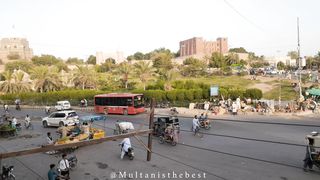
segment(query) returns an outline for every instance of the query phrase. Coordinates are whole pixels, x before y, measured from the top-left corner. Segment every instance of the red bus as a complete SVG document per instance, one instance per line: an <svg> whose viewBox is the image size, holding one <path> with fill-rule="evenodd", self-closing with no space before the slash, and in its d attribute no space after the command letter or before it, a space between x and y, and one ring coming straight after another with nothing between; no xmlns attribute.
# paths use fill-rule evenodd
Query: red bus
<svg viewBox="0 0 320 180"><path fill-rule="evenodd" d="M143 102L143 94L120 93L110 93L108 94L104 94L96 95L94 98L94 111L95 113L116 114L122 114L126 115L131 114L136 114L140 113L145 112L145 110Z"/></svg>

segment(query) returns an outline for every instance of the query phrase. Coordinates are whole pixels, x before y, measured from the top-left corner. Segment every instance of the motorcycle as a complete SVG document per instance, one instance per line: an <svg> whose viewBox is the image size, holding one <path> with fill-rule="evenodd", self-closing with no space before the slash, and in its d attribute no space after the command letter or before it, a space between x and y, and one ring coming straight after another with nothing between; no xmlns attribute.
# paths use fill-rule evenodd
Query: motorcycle
<svg viewBox="0 0 320 180"><path fill-rule="evenodd" d="M49 115L51 111L51 108L49 107L47 108L46 106L45 112L48 116Z"/></svg>
<svg viewBox="0 0 320 180"><path fill-rule="evenodd" d="M162 144L165 142L169 143L173 146L176 146L177 145L177 141L175 139L174 135L165 133L159 137L159 143Z"/></svg>
<svg viewBox="0 0 320 180"><path fill-rule="evenodd" d="M132 147L129 147L127 153L126 151L124 156L128 156L130 160L133 160L134 158L134 151ZM122 152L123 144L119 144L121 146L121 150Z"/></svg>
<svg viewBox="0 0 320 180"><path fill-rule="evenodd" d="M19 104L16 104L16 109L17 111L21 111L21 108Z"/></svg>
<svg viewBox="0 0 320 180"><path fill-rule="evenodd" d="M22 127L21 123L17 123L15 126L17 131L21 131Z"/></svg>
<svg viewBox="0 0 320 180"><path fill-rule="evenodd" d="M78 161L76 156L74 155L70 156L72 157L67 158L69 162L70 168L71 170L76 168L77 164Z"/></svg>
<svg viewBox="0 0 320 180"><path fill-rule="evenodd" d="M14 166L8 166L10 167L4 166L2 168L2 172L1 179L4 180L15 180L15 175L13 174L13 170Z"/></svg>
<svg viewBox="0 0 320 180"><path fill-rule="evenodd" d="M33 124L30 122L25 122L24 125L26 129L32 129L33 131Z"/></svg>
<svg viewBox="0 0 320 180"><path fill-rule="evenodd" d="M211 125L210 120L206 119L201 121L200 122L200 127L203 128L207 130L211 128Z"/></svg>

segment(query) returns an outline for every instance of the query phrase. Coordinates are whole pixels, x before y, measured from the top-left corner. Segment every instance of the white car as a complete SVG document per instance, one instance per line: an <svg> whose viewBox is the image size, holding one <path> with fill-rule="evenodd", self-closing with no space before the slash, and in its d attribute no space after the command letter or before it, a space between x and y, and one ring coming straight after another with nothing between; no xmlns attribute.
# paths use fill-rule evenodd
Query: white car
<svg viewBox="0 0 320 180"><path fill-rule="evenodd" d="M69 126L77 124L79 124L79 118L76 112L72 110L68 110L70 111L59 111L51 113L48 117L46 117L42 118L42 123L45 128L49 126L63 126L67 125Z"/></svg>
<svg viewBox="0 0 320 180"><path fill-rule="evenodd" d="M71 105L69 101L58 101L55 107L56 111L57 109L58 111L71 109Z"/></svg>

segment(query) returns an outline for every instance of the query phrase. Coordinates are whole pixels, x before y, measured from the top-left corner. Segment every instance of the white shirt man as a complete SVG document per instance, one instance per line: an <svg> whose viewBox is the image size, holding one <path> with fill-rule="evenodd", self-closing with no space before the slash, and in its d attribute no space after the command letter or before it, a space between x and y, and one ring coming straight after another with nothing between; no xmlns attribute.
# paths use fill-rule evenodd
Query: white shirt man
<svg viewBox="0 0 320 180"><path fill-rule="evenodd" d="M197 127L201 126L200 125L199 120L196 115L193 120L193 131L195 131Z"/></svg>
<svg viewBox="0 0 320 180"><path fill-rule="evenodd" d="M29 115L28 114L25 118L26 127L30 127L29 126L31 120Z"/></svg>
<svg viewBox="0 0 320 180"><path fill-rule="evenodd" d="M12 120L12 127L16 127L17 121L18 120L14 117Z"/></svg>
<svg viewBox="0 0 320 180"><path fill-rule="evenodd" d="M61 171L61 175L64 176L69 176L69 169L70 167L68 159L66 158L66 154L64 154L63 153L62 158L59 163L59 167Z"/></svg>
<svg viewBox="0 0 320 180"><path fill-rule="evenodd" d="M129 138L124 138L122 142L120 143L122 147L121 155L121 159L123 159L125 152L128 152L128 148L132 147L131 146L131 143Z"/></svg>

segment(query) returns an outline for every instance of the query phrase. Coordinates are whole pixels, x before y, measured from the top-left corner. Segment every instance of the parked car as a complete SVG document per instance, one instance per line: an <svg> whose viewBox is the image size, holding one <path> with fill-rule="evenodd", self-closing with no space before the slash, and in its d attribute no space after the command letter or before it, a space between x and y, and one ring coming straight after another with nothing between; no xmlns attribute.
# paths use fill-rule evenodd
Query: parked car
<svg viewBox="0 0 320 180"><path fill-rule="evenodd" d="M42 118L42 121L43 127L54 126L62 126L67 125L69 126L74 125L79 123L79 118L76 112L72 110L68 110L66 111L59 111L51 113L48 117L46 117Z"/></svg>
<svg viewBox="0 0 320 180"><path fill-rule="evenodd" d="M67 110L71 109L71 105L69 101L58 101L55 107L55 109L59 111L63 110Z"/></svg>

